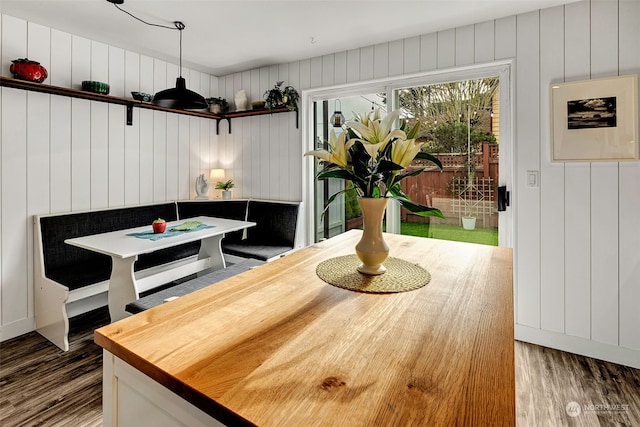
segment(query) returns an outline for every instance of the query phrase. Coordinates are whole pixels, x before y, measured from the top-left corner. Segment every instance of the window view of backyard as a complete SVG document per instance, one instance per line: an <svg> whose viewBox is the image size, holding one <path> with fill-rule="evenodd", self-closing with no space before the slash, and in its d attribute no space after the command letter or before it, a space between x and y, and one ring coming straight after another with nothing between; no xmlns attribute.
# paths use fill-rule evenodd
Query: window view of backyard
<svg viewBox="0 0 640 427"><path fill-rule="evenodd" d="M499 141L499 99L497 78L479 79L398 89L394 93L394 105L402 110L401 118L409 122L410 128L418 119L422 125L417 140L423 143L422 150L432 154L440 160L443 166L442 171L434 167L402 181L402 189L414 202L440 208L446 219L420 217L401 208L399 229L402 234L493 245L498 245L498 228L497 197ZM338 191L348 184L337 180L318 181L316 188L318 240L361 226L362 221L355 191L346 192L343 200L332 204L321 219L327 195ZM329 131L342 132L342 126L335 126L331 117L340 105L346 121L351 121L355 113L362 113L373 108L387 109L387 99L384 93L326 101L317 105L316 124L318 145L325 143ZM406 169L421 167L420 160L415 160Z"/></svg>

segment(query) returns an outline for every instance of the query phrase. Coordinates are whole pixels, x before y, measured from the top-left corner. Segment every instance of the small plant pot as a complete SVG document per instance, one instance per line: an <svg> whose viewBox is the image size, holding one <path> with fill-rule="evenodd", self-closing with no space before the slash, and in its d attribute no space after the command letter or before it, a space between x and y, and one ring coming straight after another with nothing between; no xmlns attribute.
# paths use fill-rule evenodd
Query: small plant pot
<svg viewBox="0 0 640 427"><path fill-rule="evenodd" d="M231 191L225 190L222 191L222 196L223 200L230 200L231 198Z"/></svg>
<svg viewBox="0 0 640 427"><path fill-rule="evenodd" d="M474 217L462 217L462 221L463 229L468 230L474 230L476 225L476 218Z"/></svg>

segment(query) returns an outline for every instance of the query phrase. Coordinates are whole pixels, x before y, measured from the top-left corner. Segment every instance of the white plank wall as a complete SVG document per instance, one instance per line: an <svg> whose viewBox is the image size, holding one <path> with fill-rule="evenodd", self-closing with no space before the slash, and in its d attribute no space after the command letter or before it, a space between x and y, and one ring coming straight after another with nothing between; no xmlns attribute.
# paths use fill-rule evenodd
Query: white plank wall
<svg viewBox="0 0 640 427"><path fill-rule="evenodd" d="M640 367L640 229L640 163L550 163L549 84L640 72L640 1L591 0L330 54L285 64L277 64L217 78L193 72L186 73L189 86L233 102L236 91L244 89L251 100L257 100L280 79L301 90L484 63L501 59L514 58L514 185L513 192L515 260L516 337L527 341ZM216 135L214 122L135 109L133 126L123 126L124 113L116 110L99 111L88 101L50 99L51 109L45 111L50 132L43 135L49 153L42 157L25 144L31 140L33 100L21 91L2 88L1 216L0 273L3 282L0 302L3 332L31 316L29 215L43 203L48 211L78 210L110 205L126 205L194 196L193 181L210 167L225 167L228 179L235 180L234 196L301 200L306 177L301 177L303 146L293 113L233 120L231 135L226 122L220 122L220 135ZM49 37L53 49L40 52L53 79L65 87L103 72L124 83L124 94L136 88L148 93L175 84L175 65L101 45L76 36L29 26L24 21L4 16L2 22L2 75L8 75L9 60L30 55L27 37ZM26 170L42 164L52 180L44 190L27 179ZM540 187L525 186L527 170L540 171ZM94 58L105 65L98 70L85 58ZM107 135L98 135L94 124ZM98 159L94 150L106 154Z"/></svg>
<svg viewBox="0 0 640 427"><path fill-rule="evenodd" d="M33 215L114 207L159 201L185 199L195 195L194 186L196 176L210 169L212 148L216 143L215 121L192 117L134 109L134 126L126 126L126 109L122 106L6 88L0 88L0 118L2 125L0 136L0 338L4 340L33 330ZM40 61L49 71L47 84L80 89L83 79L109 82L111 95L126 97L134 90L150 93L173 86L178 75L178 66L2 14L0 21L1 40L0 75L10 76L9 68L12 59L28 57ZM187 86L206 96L216 96L217 78L192 70L184 70Z"/></svg>

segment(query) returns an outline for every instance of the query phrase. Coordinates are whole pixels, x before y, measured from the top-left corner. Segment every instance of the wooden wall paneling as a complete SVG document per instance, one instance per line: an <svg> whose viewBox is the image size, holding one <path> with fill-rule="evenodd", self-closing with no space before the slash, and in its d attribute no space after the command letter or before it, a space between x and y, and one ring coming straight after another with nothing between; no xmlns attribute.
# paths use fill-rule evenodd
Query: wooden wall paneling
<svg viewBox="0 0 640 427"><path fill-rule="evenodd" d="M433 33L429 34L420 36L420 71L427 71L434 70L438 68L438 33Z"/></svg>
<svg viewBox="0 0 640 427"><path fill-rule="evenodd" d="M177 200L179 197L179 159L180 155L179 138L179 114L167 114L166 127L166 154L166 200Z"/></svg>
<svg viewBox="0 0 640 427"><path fill-rule="evenodd" d="M87 210L91 208L91 135L90 129L91 123L91 101L80 99L71 99L71 185L72 211Z"/></svg>
<svg viewBox="0 0 640 427"><path fill-rule="evenodd" d="M50 118L50 212L67 212L71 210L71 98L58 96L50 96ZM49 71L49 78L52 85L67 87L71 87L72 65L71 35L57 30L51 30L51 67Z"/></svg>
<svg viewBox="0 0 640 427"><path fill-rule="evenodd" d="M637 303L640 299L640 254L638 250L640 246L640 218L637 213L640 212L640 193L637 188L640 181L640 162L626 162L619 165L619 273L619 299L620 303L619 312L620 319L619 328L619 344L624 347L640 351L640 311ZM640 2L619 1L619 55L618 59L619 71L621 75L636 73L640 70L640 51L637 44L640 39L640 28L638 21L640 14Z"/></svg>
<svg viewBox="0 0 640 427"><path fill-rule="evenodd" d="M373 57L374 61L373 68L374 78L383 78L389 75L390 62L389 53L389 43L381 43L374 46L374 55Z"/></svg>
<svg viewBox="0 0 640 427"><path fill-rule="evenodd" d="M190 185L191 181L190 176L190 161L191 157L189 127L190 116L180 115L178 117L178 143L179 147L178 172L178 199L182 200L189 199L190 193Z"/></svg>
<svg viewBox="0 0 640 427"><path fill-rule="evenodd" d="M342 51L335 54L334 57L335 64L334 65L334 83L338 85L347 83L347 51ZM299 85L295 85L296 89L300 92ZM299 62L294 62L297 64Z"/></svg>
<svg viewBox="0 0 640 427"><path fill-rule="evenodd" d="M154 116L154 110L145 110L141 109L139 112L140 117L139 120L139 145L140 149L139 153L139 163L140 167L139 172L140 187L139 194L141 204L147 204L153 202L154 198Z"/></svg>
<svg viewBox="0 0 640 427"><path fill-rule="evenodd" d="M126 110L125 106L113 104L108 104L108 118L109 122L108 137L108 205L112 207L125 205L125 140ZM108 82L110 86L110 94L117 96L123 97L127 96L125 90L125 50L109 46L108 51Z"/></svg>
<svg viewBox="0 0 640 427"><path fill-rule="evenodd" d="M360 80L360 67L361 63L360 58L361 49L353 49L348 51L347 52L347 83L356 82ZM305 61L301 61L301 76L303 75L302 71L303 67L303 64L309 64L309 60ZM303 88L310 87L308 86Z"/></svg>
<svg viewBox="0 0 640 427"><path fill-rule="evenodd" d="M420 36L404 39L403 48L403 69L405 74L411 74L416 73L420 71Z"/></svg>
<svg viewBox="0 0 640 427"><path fill-rule="evenodd" d="M461 27L455 29L455 65L458 66L473 64L475 56L475 29L474 25L469 25Z"/></svg>
<svg viewBox="0 0 640 427"><path fill-rule="evenodd" d="M618 261L619 257L618 226L618 163L612 162L592 163L591 170L591 291L591 339L613 345L618 345L618 304L619 292ZM597 17L598 23L590 26L591 70L591 78L617 75L618 49L618 2L591 1L591 17Z"/></svg>
<svg viewBox="0 0 640 427"><path fill-rule="evenodd" d="M495 57L495 21L491 20L476 24L474 27L474 62L477 63L492 61Z"/></svg>
<svg viewBox="0 0 640 427"><path fill-rule="evenodd" d="M1 87L0 92L1 99L0 108L0 221L1 226L0 243L0 321L2 325L1 335L7 334L8 325L12 328L28 315L27 288L27 262L27 228L30 224L27 215L26 193L27 189L27 120L27 94L20 90ZM0 55L4 74L8 76L12 59L26 57L28 49L27 23L19 19L3 15L0 35L3 43Z"/></svg>
<svg viewBox="0 0 640 427"><path fill-rule="evenodd" d="M282 141L287 141L289 129L289 114L279 114L273 116L272 121L276 123L276 127L278 135L272 146L278 153L280 164L277 172L278 176L275 182L278 191L275 199L284 200L289 200L291 181L290 170L292 165L295 161L296 152L296 148L292 141L283 144ZM335 62L334 54L329 57L323 57L323 64L326 62L330 65L325 69L323 65L323 81L325 72L330 76L330 81L334 84ZM287 84L291 85L288 63L278 65L278 74L281 80L285 80Z"/></svg>
<svg viewBox="0 0 640 427"><path fill-rule="evenodd" d="M360 49L360 81L366 80L370 80L374 78L374 46L368 46Z"/></svg>
<svg viewBox="0 0 640 427"><path fill-rule="evenodd" d="M404 40L396 40L388 43L388 56L387 60L388 64L387 69L389 76L400 75L405 74L404 65Z"/></svg>
<svg viewBox="0 0 640 427"><path fill-rule="evenodd" d="M157 202L166 200L166 162L167 138L166 134L167 124L167 117L168 113L165 112L153 111L153 151L152 155L153 161L153 202ZM197 120L191 116L191 121L197 125Z"/></svg>
<svg viewBox="0 0 640 427"><path fill-rule="evenodd" d="M516 163L515 170L520 172L516 180L516 189L515 193L517 218L516 224L517 236L516 244L517 258L515 262L517 287L516 304L517 323L536 328L540 327L540 199L539 188L529 188L525 186L526 179L525 170L540 170L540 116L539 34L539 14L537 11L517 16L517 50L528 54L518 56L516 62L517 75L516 88L516 114L515 121L518 125L516 129Z"/></svg>
<svg viewBox="0 0 640 427"><path fill-rule="evenodd" d="M440 31L437 34L437 69L447 68L455 66L456 54L456 29L448 29L450 30Z"/></svg>
<svg viewBox="0 0 640 427"><path fill-rule="evenodd" d="M139 199L141 204L145 204L150 203L154 200L153 195L153 184L154 178L153 174L154 160L153 135L154 111L150 110L139 110ZM153 58L141 55L140 60L140 79L139 81L140 91L144 93L154 94L166 87L158 88L155 87L155 62Z"/></svg>
<svg viewBox="0 0 640 427"><path fill-rule="evenodd" d="M108 199L109 193L109 140L108 136L109 128L109 104L95 101L90 101L90 196L90 205L91 209L99 209L108 207L109 203Z"/></svg>
<svg viewBox="0 0 640 427"><path fill-rule="evenodd" d="M153 201L156 202L166 200L166 131L167 112L155 111L153 113ZM160 60L154 59L154 71L153 75L154 87L154 93L175 86L174 78L169 78L169 75L173 76L177 76L177 66L170 64Z"/></svg>
<svg viewBox="0 0 640 427"><path fill-rule="evenodd" d="M126 107L122 105L108 104L108 115L109 119L108 126L108 207L125 206L125 138L126 116Z"/></svg>
<svg viewBox="0 0 640 427"><path fill-rule="evenodd" d="M154 91L154 59L148 56L142 55L141 54L139 62L140 64L139 87L139 91L144 93L148 93L154 95L156 91ZM164 89L165 88L158 88L157 91Z"/></svg>
<svg viewBox="0 0 640 427"><path fill-rule="evenodd" d="M50 212L50 105L51 95L33 92L28 92L27 98L27 218L31 218L35 214ZM49 70L51 63L50 59L51 33L49 28L29 22L27 26L27 45L28 57L36 59ZM26 304L26 311L21 314L21 318L33 318L33 227L28 219L24 225L27 250L27 286L22 290Z"/></svg>
<svg viewBox="0 0 640 427"><path fill-rule="evenodd" d="M72 39L71 34L51 29L51 52L50 67L48 71L49 84L64 87L72 87Z"/></svg>
<svg viewBox="0 0 640 427"><path fill-rule="evenodd" d="M294 157L291 162L289 191L288 200L298 201L302 201L302 168L304 149L305 144L302 140L300 127L296 128L296 114L300 114L299 112L295 114L294 113L282 114L287 117L286 130L288 134L286 134L286 140L291 141L291 151ZM288 64L289 70L289 79L292 86L298 89L299 93L301 92L300 67L300 63L296 61ZM338 58L344 58L344 63L346 66L346 52L341 56L336 54L336 62L338 62ZM346 69L344 76L346 80Z"/></svg>
<svg viewBox="0 0 640 427"><path fill-rule="evenodd" d="M140 200L140 109L136 107L133 111L133 122L131 126L124 126L124 168L123 172L124 182L124 205L131 205L139 204ZM124 76L124 90L125 96L131 96L131 91L140 91L140 55L133 52L125 51Z"/></svg>
<svg viewBox="0 0 640 427"><path fill-rule="evenodd" d="M108 82L110 86L110 95L121 97L131 97L131 94L125 91L125 52L123 49L110 46L108 48Z"/></svg>
<svg viewBox="0 0 640 427"><path fill-rule="evenodd" d="M28 219L26 198L27 190L27 94L23 91L16 89L1 88L2 100L2 134L1 158L2 186L0 195L2 210L0 218L3 226L0 244L1 263L2 303L2 322L3 328L26 317L28 309L27 290L28 253L27 244L27 227L31 225ZM5 19L2 30L8 31L22 29ZM26 31L14 33L14 36L26 36Z"/></svg>
<svg viewBox="0 0 640 427"><path fill-rule="evenodd" d="M282 165L280 155L278 141L280 136L278 119L274 120L274 116L268 116L269 125L267 126L268 132L264 133L263 137L267 139L268 152L263 159L267 161L266 168L266 173L263 177L266 183L266 189L263 185L265 197L272 199L277 199L279 195L280 189L278 188L280 169ZM270 82L279 80L279 65L268 66ZM322 57L318 58L318 65L317 69L320 75L322 74Z"/></svg>
<svg viewBox="0 0 640 427"><path fill-rule="evenodd" d="M564 264L565 243L564 238L565 233L564 192L564 163L551 163L551 135L550 84L563 81L564 71L564 8L561 6L540 11L540 127L541 131L540 162L540 172L541 240L540 265L541 282L540 294L541 328L564 334L565 303Z"/></svg>
<svg viewBox="0 0 640 427"><path fill-rule="evenodd" d="M591 260L591 199L590 163L567 163L565 167L565 288L566 307L565 333L590 340L591 279L590 268ZM565 81L588 79L590 71L590 11L588 2L565 4Z"/></svg>
<svg viewBox="0 0 640 427"><path fill-rule="evenodd" d="M91 127L90 131L91 139L91 175L91 209L97 209L104 208L109 206L109 140L108 136L109 124L109 104L99 102L91 101ZM108 68L109 56L108 45L93 41L91 43L91 80L104 82L108 82L109 66Z"/></svg>
<svg viewBox="0 0 640 427"><path fill-rule="evenodd" d="M193 117L189 117L189 133L191 152L190 177L189 189L190 199L196 198L197 194L195 190L195 185L197 177L201 174L200 145L200 127L198 121Z"/></svg>
<svg viewBox="0 0 640 427"><path fill-rule="evenodd" d="M72 210L86 210L91 208L91 149L90 130L91 120L90 101L73 98L71 102L71 168L71 178ZM71 65L72 87L80 90L82 80L91 80L91 42L87 39L72 35L72 61Z"/></svg>
<svg viewBox="0 0 640 427"><path fill-rule="evenodd" d="M321 77L322 75L322 80L321 84L323 87L328 86L333 86L335 83L335 58L333 54L331 54L322 56L321 60L322 64L322 72Z"/></svg>
<svg viewBox="0 0 640 427"><path fill-rule="evenodd" d="M516 57L516 16L511 16L509 17L502 18L495 20L495 59L507 59Z"/></svg>

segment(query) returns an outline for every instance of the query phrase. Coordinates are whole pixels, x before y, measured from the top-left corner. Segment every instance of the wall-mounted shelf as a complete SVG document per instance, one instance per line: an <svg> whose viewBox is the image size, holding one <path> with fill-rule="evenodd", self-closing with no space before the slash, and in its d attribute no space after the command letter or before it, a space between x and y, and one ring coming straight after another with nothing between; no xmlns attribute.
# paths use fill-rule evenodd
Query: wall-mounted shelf
<svg viewBox="0 0 640 427"><path fill-rule="evenodd" d="M133 120L133 116L132 112L134 107L180 114L212 119L216 120L216 131L219 135L219 125L221 120L227 120L229 127L229 133L231 133L231 119L235 118L289 112L289 108L280 108L270 111L266 109L232 112L221 115L201 111L183 110L173 109L157 106L130 98L125 98L100 94L74 89L61 87L0 76L0 86L46 93L56 95L71 97L120 105L125 105L127 109L127 125L132 125ZM296 108L296 128L300 127L299 126L298 112Z"/></svg>

